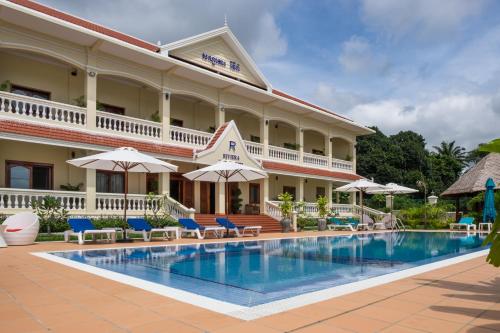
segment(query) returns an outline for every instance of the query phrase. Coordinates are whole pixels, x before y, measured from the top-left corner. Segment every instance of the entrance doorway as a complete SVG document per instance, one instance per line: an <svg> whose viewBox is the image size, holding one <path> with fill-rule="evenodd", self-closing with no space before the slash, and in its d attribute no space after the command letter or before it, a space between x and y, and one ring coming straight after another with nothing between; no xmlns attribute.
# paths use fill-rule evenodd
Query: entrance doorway
<svg viewBox="0 0 500 333"><path fill-rule="evenodd" d="M190 208L194 207L194 183L181 175L183 174L174 173L170 173L170 196L174 199L182 204L187 207Z"/></svg>
<svg viewBox="0 0 500 333"><path fill-rule="evenodd" d="M215 214L215 183L209 182L200 182L200 213L203 214Z"/></svg>

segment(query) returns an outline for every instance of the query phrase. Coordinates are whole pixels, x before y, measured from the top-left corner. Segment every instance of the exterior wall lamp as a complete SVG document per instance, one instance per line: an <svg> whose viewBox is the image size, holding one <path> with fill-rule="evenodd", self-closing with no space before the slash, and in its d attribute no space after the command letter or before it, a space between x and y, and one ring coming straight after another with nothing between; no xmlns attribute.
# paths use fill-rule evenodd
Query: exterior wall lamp
<svg viewBox="0 0 500 333"><path fill-rule="evenodd" d="M96 72L92 71L89 71L88 73L89 77L93 77L92 78L96 76Z"/></svg>

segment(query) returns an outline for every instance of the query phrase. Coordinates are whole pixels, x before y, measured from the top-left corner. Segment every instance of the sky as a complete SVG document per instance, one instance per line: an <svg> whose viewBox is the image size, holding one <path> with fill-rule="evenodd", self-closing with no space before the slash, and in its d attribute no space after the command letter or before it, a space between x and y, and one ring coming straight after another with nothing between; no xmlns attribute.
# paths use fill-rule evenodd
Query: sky
<svg viewBox="0 0 500 333"><path fill-rule="evenodd" d="M91 0L85 1L39 0L43 3L154 43L159 41L163 44L223 26L225 15L231 29L274 87L347 116L364 125L378 127L386 134L395 134L402 130L413 130L425 136L429 148L443 141L453 141L469 150L500 135L500 1L490 0L302 0L248 0Z"/></svg>

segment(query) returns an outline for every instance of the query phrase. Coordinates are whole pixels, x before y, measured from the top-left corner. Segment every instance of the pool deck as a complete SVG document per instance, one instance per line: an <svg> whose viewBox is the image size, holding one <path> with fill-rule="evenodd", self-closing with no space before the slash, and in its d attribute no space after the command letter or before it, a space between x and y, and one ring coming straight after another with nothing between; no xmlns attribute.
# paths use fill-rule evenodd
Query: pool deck
<svg viewBox="0 0 500 333"><path fill-rule="evenodd" d="M20 332L24 333L47 332L100 332L235 332L239 333L254 332L260 333L275 332L455 332L489 333L500 332L500 269L487 264L484 257L477 258L383 285L251 321L244 321L116 282L31 255L32 251L73 250L110 247L123 247L123 244L90 244L82 246L72 243L51 242L32 245L0 249L0 333ZM259 239L347 234L347 232L302 232L295 234L263 234ZM176 241L137 242L125 246L135 246L197 243L201 241L184 239ZM207 240L202 242L221 241L217 240Z"/></svg>

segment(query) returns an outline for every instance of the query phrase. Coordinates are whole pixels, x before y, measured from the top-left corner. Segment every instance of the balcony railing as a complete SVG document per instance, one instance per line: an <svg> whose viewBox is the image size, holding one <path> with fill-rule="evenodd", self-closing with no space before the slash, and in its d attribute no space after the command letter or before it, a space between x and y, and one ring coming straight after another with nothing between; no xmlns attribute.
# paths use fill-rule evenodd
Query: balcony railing
<svg viewBox="0 0 500 333"><path fill-rule="evenodd" d="M68 125L75 127L84 127L86 123L86 109L72 105L56 102L0 91L0 115L7 115L22 120L30 120L54 123Z"/></svg>
<svg viewBox="0 0 500 333"><path fill-rule="evenodd" d="M344 160L336 159L332 159L332 163L331 167L334 169L345 170L349 171L353 171L353 162Z"/></svg>
<svg viewBox="0 0 500 333"><path fill-rule="evenodd" d="M299 162L299 152L295 150L280 147L269 145L268 152L270 160L271 159L275 160L279 160L291 162Z"/></svg>
<svg viewBox="0 0 500 333"><path fill-rule="evenodd" d="M0 212L8 214L24 211L31 211L33 201L40 201L47 196L53 197L60 202L61 206L72 214L77 214L100 215L105 214L122 215L125 202L123 194L105 193L96 193L96 211L87 211L86 192L62 191L21 189L7 188L0 188ZM166 213L176 219L183 217L193 217L194 209L186 207L170 197L159 196L155 197L150 201L145 194L129 194L127 197L128 204L127 209L130 215L140 215L158 208L161 200Z"/></svg>
<svg viewBox="0 0 500 333"><path fill-rule="evenodd" d="M170 138L171 142L194 147L203 147L207 145L211 138L212 138L213 134L206 132L196 130L192 129L174 126L170 126Z"/></svg>
<svg viewBox="0 0 500 333"><path fill-rule="evenodd" d="M129 135L151 139L161 139L162 135L161 130L161 124L159 123L142 119L109 113L110 112L96 111L96 128L107 131L114 132L118 134Z"/></svg>
<svg viewBox="0 0 500 333"><path fill-rule="evenodd" d="M44 197L49 195L55 198L60 202L62 207L67 210L82 211L86 209L86 197L84 192L62 191L36 190L24 189L0 188L0 210L5 212L12 211L30 210L32 206L32 202L37 201L41 201Z"/></svg>
<svg viewBox="0 0 500 333"><path fill-rule="evenodd" d="M264 149L264 145L260 143L257 143L249 141L245 141L246 148L250 154L251 154L256 157L262 157L263 155Z"/></svg>
<svg viewBox="0 0 500 333"><path fill-rule="evenodd" d="M317 167L328 168L328 157L314 154L307 153L303 153L303 162L304 164L313 166Z"/></svg>

